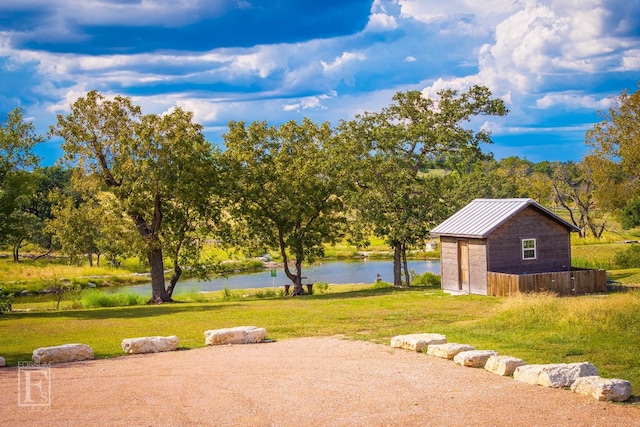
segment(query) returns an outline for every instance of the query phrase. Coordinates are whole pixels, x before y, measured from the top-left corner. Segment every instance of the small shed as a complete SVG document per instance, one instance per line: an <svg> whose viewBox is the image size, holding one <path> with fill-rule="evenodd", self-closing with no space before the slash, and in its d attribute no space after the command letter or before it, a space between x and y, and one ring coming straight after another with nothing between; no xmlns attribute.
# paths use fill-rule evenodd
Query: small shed
<svg viewBox="0 0 640 427"><path fill-rule="evenodd" d="M571 265L571 252L570 233L580 231L577 227L531 199L525 198L508 199L476 199L433 229L430 234L440 237L442 289L450 291L486 295L509 295L517 292L546 290L564 294L588 293L606 291L606 272L574 269Z"/></svg>

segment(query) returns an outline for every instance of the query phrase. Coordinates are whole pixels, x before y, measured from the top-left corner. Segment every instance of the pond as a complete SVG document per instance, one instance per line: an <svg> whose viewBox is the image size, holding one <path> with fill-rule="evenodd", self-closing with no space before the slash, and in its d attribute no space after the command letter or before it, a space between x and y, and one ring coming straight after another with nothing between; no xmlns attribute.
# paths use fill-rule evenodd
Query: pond
<svg viewBox="0 0 640 427"><path fill-rule="evenodd" d="M374 283L379 274L380 279L387 282L393 282L393 262L389 260L351 260L347 261L329 261L302 268L305 278L302 283L310 283L325 282L329 284L368 283ZM221 290L225 288L234 289L280 287L291 282L285 276L284 270L281 268L276 271L276 278L271 276L271 269L255 273L235 274L203 281L195 279L181 281L176 285L175 295L188 292L204 292ZM440 260L415 260L408 262L408 268L418 274L429 272L440 275ZM150 292L150 284L114 288L108 291L134 293L147 296Z"/></svg>

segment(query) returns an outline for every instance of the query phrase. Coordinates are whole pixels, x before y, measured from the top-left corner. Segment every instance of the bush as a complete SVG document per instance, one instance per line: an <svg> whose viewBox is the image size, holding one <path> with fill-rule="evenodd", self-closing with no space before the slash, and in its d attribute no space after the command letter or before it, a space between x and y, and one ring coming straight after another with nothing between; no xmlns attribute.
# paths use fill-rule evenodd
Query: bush
<svg viewBox="0 0 640 427"><path fill-rule="evenodd" d="M328 283L324 282L316 282L313 287L313 289L321 294L328 292L329 287Z"/></svg>
<svg viewBox="0 0 640 427"><path fill-rule="evenodd" d="M410 273L411 279L411 286L422 287L426 287L437 288L441 287L441 280L440 276L430 272L426 272L422 274L418 275L412 270Z"/></svg>
<svg viewBox="0 0 640 427"><path fill-rule="evenodd" d="M108 294L101 291L91 290L83 293L81 300L83 308L115 307L139 305L143 304L147 301L145 298L139 295L131 293L120 293Z"/></svg>
<svg viewBox="0 0 640 427"><path fill-rule="evenodd" d="M627 230L636 227L640 226L640 199L634 198L624 207L621 213L620 220L623 229Z"/></svg>
<svg viewBox="0 0 640 427"><path fill-rule="evenodd" d="M7 312L11 312L12 310L12 304L14 297L12 293L6 292L2 289L0 289L0 313Z"/></svg>
<svg viewBox="0 0 640 427"><path fill-rule="evenodd" d="M615 264L620 268L624 269L640 267L640 245L633 244L626 249L621 251L616 252L614 259Z"/></svg>
<svg viewBox="0 0 640 427"><path fill-rule="evenodd" d="M263 291L259 291L254 294L255 297L258 298L271 298L276 296L276 292L272 289L271 288L267 288Z"/></svg>
<svg viewBox="0 0 640 427"><path fill-rule="evenodd" d="M373 289L382 289L392 287L394 286L390 283L385 281L379 280L377 280L373 285Z"/></svg>

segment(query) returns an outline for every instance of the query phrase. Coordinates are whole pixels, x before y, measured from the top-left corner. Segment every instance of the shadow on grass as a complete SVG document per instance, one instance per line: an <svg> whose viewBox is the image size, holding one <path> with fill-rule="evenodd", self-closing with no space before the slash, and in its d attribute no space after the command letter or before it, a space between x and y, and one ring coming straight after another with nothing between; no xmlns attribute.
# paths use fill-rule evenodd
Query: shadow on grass
<svg viewBox="0 0 640 427"><path fill-rule="evenodd" d="M152 317L166 315L170 315L182 312L210 312L219 310L229 307L236 307L243 304L237 303L227 303L223 304L209 303L183 303L177 302L158 305L143 305L120 307L111 307L87 309L50 311L13 312L0 315L0 321L15 319L51 318L66 317L76 319L88 319L95 320L117 318L137 318Z"/></svg>
<svg viewBox="0 0 640 427"><path fill-rule="evenodd" d="M254 301L278 300L284 297L275 297L273 298L252 298L241 301L236 300L219 302L181 302L167 303L159 305L140 305L117 307L109 307L67 310L59 310L16 312L7 313L0 315L0 321L15 319L58 318L62 317L74 319L86 319L97 320L119 318L141 318L168 315L184 312L211 312L233 307L238 307ZM403 288L395 287L381 287L334 293L317 293L293 297L288 296L283 298L294 298L318 300L337 300L375 297L397 293L424 291L441 291L440 287L412 287Z"/></svg>
<svg viewBox="0 0 640 427"><path fill-rule="evenodd" d="M413 286L407 287L394 287L390 286L388 287L373 288L335 293L327 292L329 293L323 293L315 292L311 297L315 299L326 299L324 300L341 299L358 298L373 297L397 293L423 291L441 291L440 287ZM310 297L308 294L301 297L306 298Z"/></svg>

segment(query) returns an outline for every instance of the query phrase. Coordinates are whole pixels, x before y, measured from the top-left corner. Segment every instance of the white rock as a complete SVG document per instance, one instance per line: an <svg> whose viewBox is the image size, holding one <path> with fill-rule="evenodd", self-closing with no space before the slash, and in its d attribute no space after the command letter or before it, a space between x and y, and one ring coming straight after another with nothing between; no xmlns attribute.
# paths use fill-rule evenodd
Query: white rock
<svg viewBox="0 0 640 427"><path fill-rule="evenodd" d="M83 344L66 344L64 345L39 348L33 351L32 360L37 363L48 363L69 362L86 360L94 358L94 352L90 346Z"/></svg>
<svg viewBox="0 0 640 427"><path fill-rule="evenodd" d="M419 352L431 345L436 344L442 344L447 342L446 337L440 334L423 333L421 334L412 334L395 336L391 340L391 347L396 348L400 348Z"/></svg>
<svg viewBox="0 0 640 427"><path fill-rule="evenodd" d="M576 379L571 386L571 390L579 394L591 396L595 399L601 401L612 401L621 402L627 400L631 395L631 382L620 379L605 379L598 376L584 376Z"/></svg>
<svg viewBox="0 0 640 427"><path fill-rule="evenodd" d="M258 328L254 326L239 326L241 327L228 328L213 330L209 330L205 332L205 344L208 345L235 344L246 344L262 342L266 338L267 333L265 328Z"/></svg>
<svg viewBox="0 0 640 427"><path fill-rule="evenodd" d="M2 357L0 357L0 367L2 367L6 366L6 362L4 358Z"/></svg>
<svg viewBox="0 0 640 427"><path fill-rule="evenodd" d="M121 344L122 348L126 353L133 354L153 353L171 351L177 350L178 344L178 336L169 336L165 337L159 336L151 336L153 337L129 338L123 340Z"/></svg>
<svg viewBox="0 0 640 427"><path fill-rule="evenodd" d="M476 349L472 346L463 344L455 343L447 343L443 344L433 344L428 346L427 351L428 355L447 359L451 360L459 353L465 351L470 351Z"/></svg>
<svg viewBox="0 0 640 427"><path fill-rule="evenodd" d="M521 359L509 356L505 356L491 355L487 361L484 367L487 371L500 375L505 376L511 376L517 367L525 365L525 362Z"/></svg>
<svg viewBox="0 0 640 427"><path fill-rule="evenodd" d="M557 388L568 387L572 385L577 378L581 377L598 375L597 368L592 364L588 362L578 362L580 363L562 364L552 364L524 365L517 368L513 373L514 379L522 382Z"/></svg>
<svg viewBox="0 0 640 427"><path fill-rule="evenodd" d="M487 361L492 355L496 355L499 354L495 351L489 350L472 350L470 351L465 351L457 354L453 359L456 364L463 366L469 367L480 368L484 367Z"/></svg>

